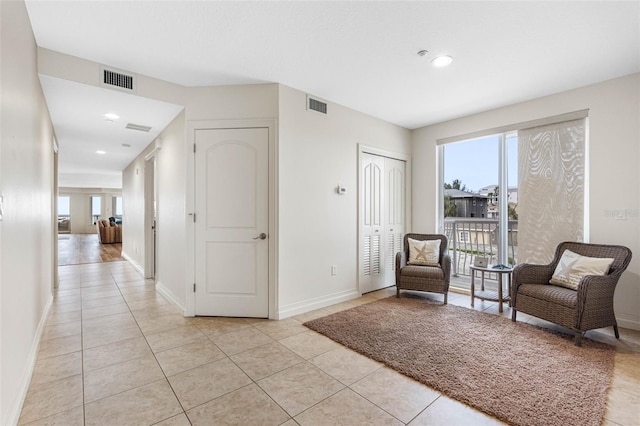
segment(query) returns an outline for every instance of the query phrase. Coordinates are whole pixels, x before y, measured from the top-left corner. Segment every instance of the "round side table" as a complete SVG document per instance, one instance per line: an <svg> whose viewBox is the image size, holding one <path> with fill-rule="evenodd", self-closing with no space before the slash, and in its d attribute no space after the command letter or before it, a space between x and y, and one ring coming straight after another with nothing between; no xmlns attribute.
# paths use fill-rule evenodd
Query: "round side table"
<svg viewBox="0 0 640 426"><path fill-rule="evenodd" d="M474 307L474 300L476 297L482 300L494 301L498 302L498 309L501 314L503 311L503 302L508 301L510 304L511 298L511 280L513 268L495 268L494 265L489 265L485 267L470 265L469 267L471 271L471 306ZM498 290L497 292L485 290L484 280L486 272L495 273L498 275ZM481 290L476 292L475 289L475 278L477 270L481 272ZM506 275L507 280L507 295L503 297L503 275Z"/></svg>

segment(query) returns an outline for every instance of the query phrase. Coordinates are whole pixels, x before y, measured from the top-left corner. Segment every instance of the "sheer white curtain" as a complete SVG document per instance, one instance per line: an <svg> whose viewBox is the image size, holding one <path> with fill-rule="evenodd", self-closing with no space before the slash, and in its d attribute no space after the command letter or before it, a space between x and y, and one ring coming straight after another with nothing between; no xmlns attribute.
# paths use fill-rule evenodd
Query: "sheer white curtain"
<svg viewBox="0 0 640 426"><path fill-rule="evenodd" d="M585 157L586 153L585 118L521 130L518 134L518 262L547 263L552 259L556 246L563 241L583 241L585 225Z"/></svg>

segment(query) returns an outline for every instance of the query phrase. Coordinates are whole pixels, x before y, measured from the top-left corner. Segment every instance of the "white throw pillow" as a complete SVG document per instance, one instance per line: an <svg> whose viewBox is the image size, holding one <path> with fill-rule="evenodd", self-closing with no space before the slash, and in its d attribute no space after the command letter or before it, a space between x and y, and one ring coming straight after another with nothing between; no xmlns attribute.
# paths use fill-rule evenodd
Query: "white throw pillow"
<svg viewBox="0 0 640 426"><path fill-rule="evenodd" d="M439 261L441 240L415 240L408 237L409 251L409 257L408 264L430 266L440 266Z"/></svg>
<svg viewBox="0 0 640 426"><path fill-rule="evenodd" d="M577 290L580 280L587 275L605 275L609 269L614 260L613 258L597 258L582 256L569 250L565 250L555 270L550 283L572 289Z"/></svg>

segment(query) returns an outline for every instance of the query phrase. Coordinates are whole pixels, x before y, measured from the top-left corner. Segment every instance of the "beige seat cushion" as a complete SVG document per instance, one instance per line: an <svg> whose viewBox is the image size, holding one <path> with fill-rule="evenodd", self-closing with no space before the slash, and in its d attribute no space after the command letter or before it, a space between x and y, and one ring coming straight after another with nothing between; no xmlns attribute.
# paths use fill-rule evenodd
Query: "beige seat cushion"
<svg viewBox="0 0 640 426"><path fill-rule="evenodd" d="M403 277L415 277L435 279L444 279L444 271L439 267L431 266L411 265L407 265L401 269L400 275Z"/></svg>
<svg viewBox="0 0 640 426"><path fill-rule="evenodd" d="M575 308L577 301L577 291L555 285L527 284L521 284L518 288L518 294L522 294L530 297L571 308Z"/></svg>

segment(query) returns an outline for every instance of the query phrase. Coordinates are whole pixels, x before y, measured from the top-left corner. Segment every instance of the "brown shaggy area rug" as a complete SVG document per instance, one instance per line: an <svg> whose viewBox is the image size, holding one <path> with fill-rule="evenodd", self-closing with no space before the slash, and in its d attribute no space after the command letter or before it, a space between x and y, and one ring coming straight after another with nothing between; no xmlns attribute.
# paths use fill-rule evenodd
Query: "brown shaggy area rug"
<svg viewBox="0 0 640 426"><path fill-rule="evenodd" d="M427 300L404 296L399 299L391 297L307 322L306 326L348 347L445 394L508 423L516 425L600 425L603 419L607 392L613 374L615 347L583 338L583 347L575 347L572 337L522 323L514 323L509 319L452 305L436 304Z"/></svg>

